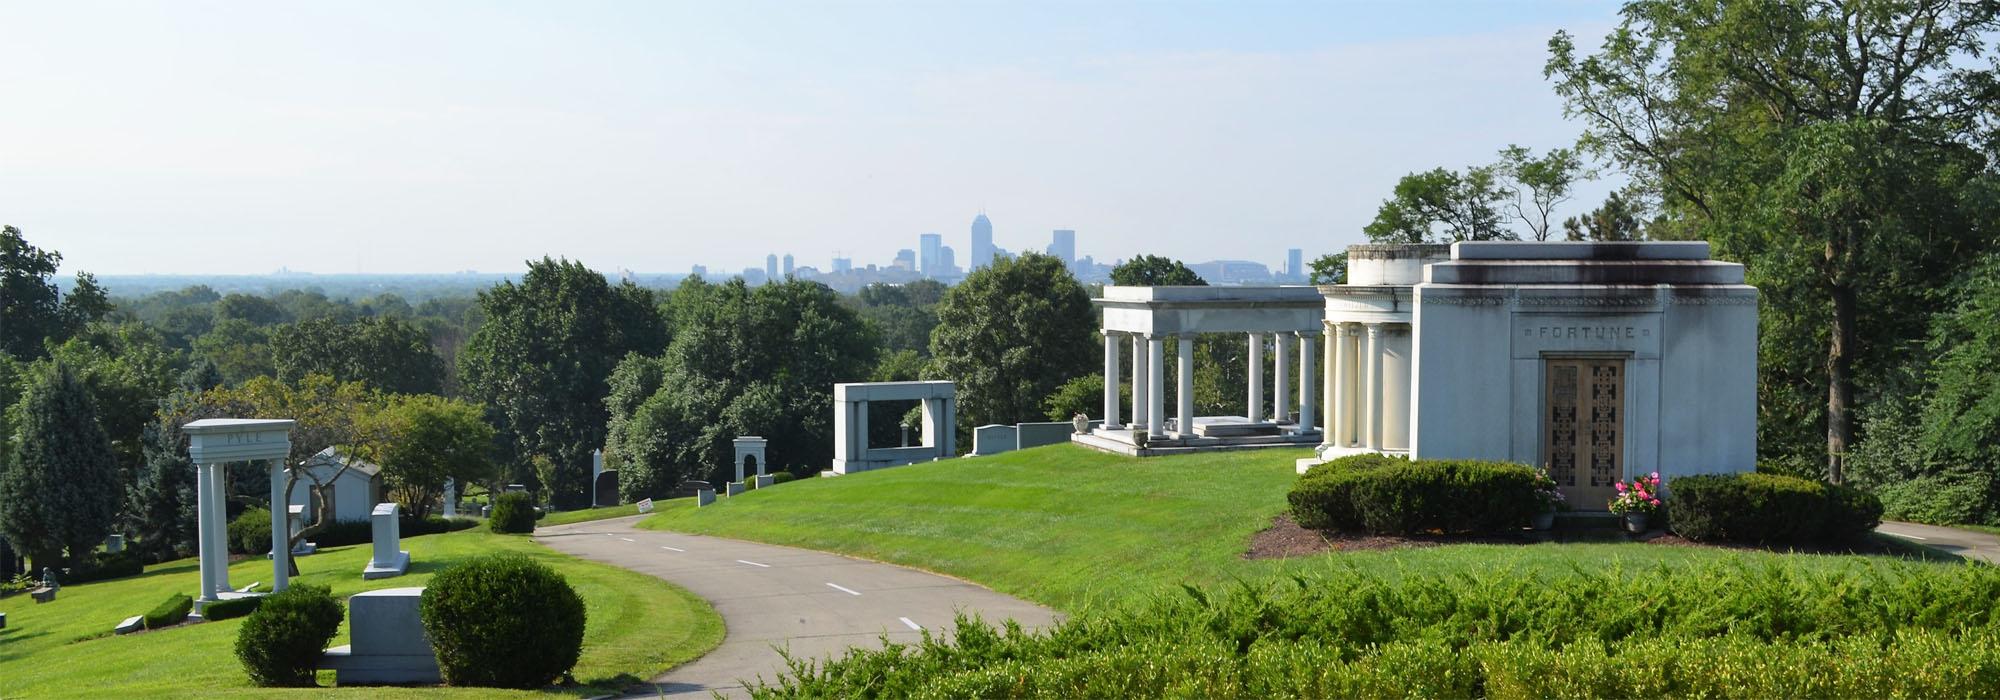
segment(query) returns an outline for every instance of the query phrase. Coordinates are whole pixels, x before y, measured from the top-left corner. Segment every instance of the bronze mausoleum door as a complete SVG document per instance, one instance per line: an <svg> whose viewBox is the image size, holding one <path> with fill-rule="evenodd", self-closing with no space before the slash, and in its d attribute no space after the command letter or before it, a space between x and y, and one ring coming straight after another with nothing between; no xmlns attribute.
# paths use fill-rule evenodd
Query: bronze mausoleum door
<svg viewBox="0 0 2000 700"><path fill-rule="evenodd" d="M1550 358L1545 360L1546 395L1543 423L1543 464L1564 494L1569 505L1576 510L1603 511L1615 493L1615 484L1624 478L1623 452L1625 433L1625 361L1621 359L1586 358Z"/></svg>

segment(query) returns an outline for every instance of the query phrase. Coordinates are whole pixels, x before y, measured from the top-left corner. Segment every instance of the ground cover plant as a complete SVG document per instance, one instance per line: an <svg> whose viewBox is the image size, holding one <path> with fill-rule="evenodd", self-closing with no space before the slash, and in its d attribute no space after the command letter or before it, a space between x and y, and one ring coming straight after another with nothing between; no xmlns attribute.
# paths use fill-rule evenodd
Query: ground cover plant
<svg viewBox="0 0 2000 700"><path fill-rule="evenodd" d="M255 687L233 655L235 638L247 617L115 637L109 630L125 617L148 610L171 595L198 589L198 563L188 558L152 566L139 577L64 587L57 601L36 606L25 596L0 599L0 611L8 615L8 626L0 631L0 697L270 697L274 691ZM498 536L479 529L404 540L413 560L409 575L365 582L360 575L370 555L368 546L334 547L297 560L302 572L292 583L326 585L339 600L364 590L427 585L437 572L457 562L498 552L522 554L558 570L582 598L589 614L581 654L572 673L580 685L559 690L561 694L588 698L655 676L716 646L724 635L721 620L703 600L658 578L555 553L527 538ZM490 689L323 688L312 692L336 697L395 698L544 696L547 692ZM270 583L270 560L255 557L231 566L231 584ZM329 646L349 643L345 620ZM316 682L327 687L335 682L331 671L320 671Z"/></svg>
<svg viewBox="0 0 2000 700"><path fill-rule="evenodd" d="M860 697L1384 697L1609 697L1687 695L1730 697L1984 696L2000 677L2000 568L1970 565L1952 567L1879 561L1838 571L1814 572L1779 561L1730 560L1685 567L1622 567L1545 574L1507 569L1455 574L1411 573L1398 577L1353 569L1165 593L1120 608L1074 617L1037 634L961 618L950 642L927 636L923 643L857 651L832 662L793 661L788 676L755 692L761 696Z"/></svg>

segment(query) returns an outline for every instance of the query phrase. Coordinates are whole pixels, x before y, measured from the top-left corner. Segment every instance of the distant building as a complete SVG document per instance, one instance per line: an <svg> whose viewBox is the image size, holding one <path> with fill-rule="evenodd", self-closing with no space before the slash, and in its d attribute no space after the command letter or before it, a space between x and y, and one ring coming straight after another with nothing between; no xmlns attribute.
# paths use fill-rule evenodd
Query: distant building
<svg viewBox="0 0 2000 700"><path fill-rule="evenodd" d="M831 264L831 269L834 274L838 274L850 272L854 269L851 258L843 257L833 257Z"/></svg>
<svg viewBox="0 0 2000 700"><path fill-rule="evenodd" d="M918 271L927 276L940 274L938 267L939 250L941 246L941 236L935 233L925 233L920 236L919 260Z"/></svg>
<svg viewBox="0 0 2000 700"><path fill-rule="evenodd" d="M765 266L765 279L767 282L779 279L778 257L774 254L768 254Z"/></svg>
<svg viewBox="0 0 2000 700"><path fill-rule="evenodd" d="M1307 277L1302 266L1302 249L1292 248L1287 250L1287 256L1285 268L1285 275L1290 282L1303 282Z"/></svg>
<svg viewBox="0 0 2000 700"><path fill-rule="evenodd" d="M971 245L967 263L968 269L976 269L990 265L996 253L992 236L992 226L987 216L982 212L976 216L971 225Z"/></svg>
<svg viewBox="0 0 2000 700"><path fill-rule="evenodd" d="M897 252L892 267L899 269L913 272L917 270L917 256L915 251L908 249L902 249Z"/></svg>
<svg viewBox="0 0 2000 700"><path fill-rule="evenodd" d="M794 258L792 254L786 253L782 259L782 270L784 275L788 277L793 276L795 271L794 264Z"/></svg>
<svg viewBox="0 0 2000 700"><path fill-rule="evenodd" d="M706 277L708 273L708 268L704 265L697 264L692 266L691 273L694 276Z"/></svg>
<svg viewBox="0 0 2000 700"><path fill-rule="evenodd" d="M1267 284L1272 281L1272 275L1267 265L1250 261L1235 260L1212 261L1189 265L1190 270L1211 284L1218 285Z"/></svg>
<svg viewBox="0 0 2000 700"><path fill-rule="evenodd" d="M1076 236L1074 230L1062 229L1053 230L1052 242L1047 249L1048 253L1062 260L1067 267L1076 260Z"/></svg>
<svg viewBox="0 0 2000 700"><path fill-rule="evenodd" d="M293 484L288 501L292 505L304 506L304 524L313 524L319 515L319 499L313 497L311 485L315 480L324 485L320 495L331 502L332 520L348 522L367 522L375 505L380 502L383 489L379 478L380 466L358 459L350 459L329 447L306 459L303 466L310 477L302 476Z"/></svg>
<svg viewBox="0 0 2000 700"><path fill-rule="evenodd" d="M960 272L955 261L955 250L949 246L940 246L938 253L938 269L933 276L952 277L958 276ZM934 273L926 273L929 275Z"/></svg>

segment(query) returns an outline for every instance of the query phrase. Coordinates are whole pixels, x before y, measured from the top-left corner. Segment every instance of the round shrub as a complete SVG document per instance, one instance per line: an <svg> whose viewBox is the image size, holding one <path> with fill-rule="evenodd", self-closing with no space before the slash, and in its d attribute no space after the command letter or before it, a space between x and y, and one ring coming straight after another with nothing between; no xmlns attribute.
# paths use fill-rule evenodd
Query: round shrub
<svg viewBox="0 0 2000 700"><path fill-rule="evenodd" d="M1853 488L1789 476L1755 473L1692 475L1670 480L1669 528L1679 536L1698 541L1725 540L1762 543L1838 542L1853 539L1873 529L1880 521L1883 506L1875 495Z"/></svg>
<svg viewBox="0 0 2000 700"><path fill-rule="evenodd" d="M1361 454L1337 458L1312 467L1300 477L1288 495L1292 516L1302 527L1317 529L1352 530L1361 528L1360 516L1353 506L1352 491L1364 472L1407 462L1402 459L1376 454Z"/></svg>
<svg viewBox="0 0 2000 700"><path fill-rule="evenodd" d="M1293 513L1302 526L1326 529L1363 529L1376 534L1453 533L1499 532L1524 527L1541 508L1535 472L1524 465L1467 460L1434 460L1410 461L1376 455L1364 455L1327 462L1303 474L1290 495Z"/></svg>
<svg viewBox="0 0 2000 700"><path fill-rule="evenodd" d="M245 510L227 525L228 547L232 553L259 555L268 553L271 548L271 516L268 510L261 508L251 508Z"/></svg>
<svg viewBox="0 0 2000 700"><path fill-rule="evenodd" d="M789 471L779 471L772 474L773 485L786 483L796 480L797 476Z"/></svg>
<svg viewBox="0 0 2000 700"><path fill-rule="evenodd" d="M435 650L444 681L449 685L530 689L548 685L570 670L579 659L586 618L583 600L556 571L521 555L495 555L476 558L438 573L426 588L420 601L420 617Z"/></svg>
<svg viewBox="0 0 2000 700"><path fill-rule="evenodd" d="M307 687L315 685L315 674L322 651L333 638L340 624L343 612L340 602L333 598L327 586L295 583L283 591L267 596L245 620L236 638L235 651L252 681L261 686Z"/></svg>
<svg viewBox="0 0 2000 700"><path fill-rule="evenodd" d="M489 522L490 529L497 533L530 533L534 531L537 517L531 497L527 493L513 492L500 494L495 500Z"/></svg>

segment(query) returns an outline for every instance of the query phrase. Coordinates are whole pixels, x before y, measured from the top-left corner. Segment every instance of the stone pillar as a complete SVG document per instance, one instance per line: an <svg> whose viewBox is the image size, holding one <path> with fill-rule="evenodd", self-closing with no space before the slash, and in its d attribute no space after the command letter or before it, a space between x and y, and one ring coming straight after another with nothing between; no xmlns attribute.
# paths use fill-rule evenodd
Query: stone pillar
<svg viewBox="0 0 2000 700"><path fill-rule="evenodd" d="M1135 333L1130 336L1133 344L1132 375L1132 409L1131 428L1137 429L1147 425L1147 408L1149 403L1147 390L1148 365L1147 360L1148 354L1144 337L1140 334Z"/></svg>
<svg viewBox="0 0 2000 700"><path fill-rule="evenodd" d="M291 549L289 539L291 529L289 521L288 496L285 492L285 463L283 459L273 459L269 461L270 481L271 556L274 564L273 591L283 591L289 586L289 566Z"/></svg>
<svg viewBox="0 0 2000 700"><path fill-rule="evenodd" d="M455 479L448 477L444 485L444 493L442 501L442 509L443 517L450 518L457 516L457 492Z"/></svg>
<svg viewBox="0 0 2000 700"><path fill-rule="evenodd" d="M1107 330L1102 332L1104 337L1104 392L1103 427L1107 430L1115 430L1121 427L1119 412L1120 388L1120 342L1119 333Z"/></svg>
<svg viewBox="0 0 2000 700"><path fill-rule="evenodd" d="M1321 417L1325 424L1322 430L1321 450L1337 445L1338 415L1337 396L1340 361L1339 348L1345 331L1332 321L1323 323L1323 348L1321 400L1322 404Z"/></svg>
<svg viewBox="0 0 2000 700"><path fill-rule="evenodd" d="M1246 410L1246 416L1251 423L1262 422L1263 386L1262 366L1263 362L1263 339L1260 334L1252 333L1248 335L1248 396Z"/></svg>
<svg viewBox="0 0 2000 700"><path fill-rule="evenodd" d="M1291 420L1290 390L1290 369L1291 333L1275 333L1273 337L1274 365L1273 396L1273 420L1277 422L1287 422Z"/></svg>
<svg viewBox="0 0 2000 700"><path fill-rule="evenodd" d="M1177 413L1179 433L1186 438L1194 436L1193 364L1194 360L1194 334L1183 334L1178 336L1177 379Z"/></svg>
<svg viewBox="0 0 2000 700"><path fill-rule="evenodd" d="M197 529L200 578L200 601L216 601L215 569L218 549L226 546L224 542L214 537L213 519L216 517L212 505L217 496L210 484L211 480L209 474L214 465L196 465L197 507Z"/></svg>
<svg viewBox="0 0 2000 700"><path fill-rule="evenodd" d="M1365 348L1362 353L1364 394L1361 398L1364 408L1365 419L1362 429L1362 446L1374 450L1381 450L1382 394L1384 388L1380 374L1382 348L1384 341L1382 323L1367 323L1366 327Z"/></svg>
<svg viewBox="0 0 2000 700"><path fill-rule="evenodd" d="M1147 333L1149 374L1148 372L1148 411L1146 424L1149 437L1162 437L1164 433L1164 336Z"/></svg>
<svg viewBox="0 0 2000 700"><path fill-rule="evenodd" d="M224 464L213 464L209 466L209 485L215 495L210 502L214 517L210 521L212 542L216 545L215 553L216 569L214 580L217 593L234 590L229 579L227 541L227 513L226 476Z"/></svg>
<svg viewBox="0 0 2000 700"><path fill-rule="evenodd" d="M1315 424L1315 386L1313 380L1317 349L1317 334L1301 331L1296 334L1300 345L1299 362L1299 412L1296 425L1302 430L1310 430Z"/></svg>
<svg viewBox="0 0 2000 700"><path fill-rule="evenodd" d="M1382 449L1402 451L1409 449L1410 389L1410 354L1408 325L1392 324L1384 328L1383 378L1384 392L1381 400L1383 406Z"/></svg>
<svg viewBox="0 0 2000 700"><path fill-rule="evenodd" d="M1330 322L1329 327L1332 334L1329 350L1333 356L1327 372L1331 386L1328 409L1330 444L1340 447L1350 447L1353 443L1353 421L1354 415L1352 398L1354 379L1351 369L1355 354L1352 347L1352 334L1349 324L1338 322Z"/></svg>

